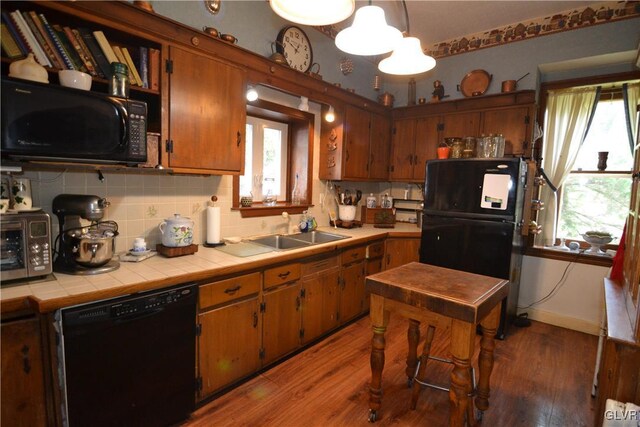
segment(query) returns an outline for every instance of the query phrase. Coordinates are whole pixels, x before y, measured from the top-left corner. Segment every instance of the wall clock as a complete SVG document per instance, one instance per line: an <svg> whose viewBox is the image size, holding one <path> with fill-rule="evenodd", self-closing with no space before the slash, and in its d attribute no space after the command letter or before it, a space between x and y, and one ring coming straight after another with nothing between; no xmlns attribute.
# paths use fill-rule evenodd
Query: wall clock
<svg viewBox="0 0 640 427"><path fill-rule="evenodd" d="M294 26L285 26L279 33L276 40L277 50L284 55L289 66L299 71L308 72L313 62L313 54L310 40L304 31L298 27Z"/></svg>

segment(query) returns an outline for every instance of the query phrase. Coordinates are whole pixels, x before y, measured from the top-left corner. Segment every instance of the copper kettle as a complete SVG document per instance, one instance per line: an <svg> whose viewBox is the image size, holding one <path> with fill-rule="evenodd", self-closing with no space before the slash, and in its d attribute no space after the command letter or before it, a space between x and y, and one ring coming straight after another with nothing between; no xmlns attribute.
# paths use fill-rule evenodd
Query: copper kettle
<svg viewBox="0 0 640 427"><path fill-rule="evenodd" d="M283 54L277 51L277 42L273 42L271 45L272 50L272 54L269 58L273 61L280 64L284 65L288 65L286 58Z"/></svg>

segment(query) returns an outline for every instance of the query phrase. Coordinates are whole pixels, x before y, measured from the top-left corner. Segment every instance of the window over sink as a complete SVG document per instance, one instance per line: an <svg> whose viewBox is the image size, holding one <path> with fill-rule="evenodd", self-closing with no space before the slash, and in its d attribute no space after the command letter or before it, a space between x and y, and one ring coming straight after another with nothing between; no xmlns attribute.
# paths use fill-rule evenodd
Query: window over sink
<svg viewBox="0 0 640 427"><path fill-rule="evenodd" d="M293 214L301 213L310 206L312 198L312 162L315 114L260 99L247 104L247 116L245 162L244 176L234 177L233 209L238 209L243 217L250 217L278 215L285 211ZM290 196L295 185L300 198L300 203L293 204Z"/></svg>

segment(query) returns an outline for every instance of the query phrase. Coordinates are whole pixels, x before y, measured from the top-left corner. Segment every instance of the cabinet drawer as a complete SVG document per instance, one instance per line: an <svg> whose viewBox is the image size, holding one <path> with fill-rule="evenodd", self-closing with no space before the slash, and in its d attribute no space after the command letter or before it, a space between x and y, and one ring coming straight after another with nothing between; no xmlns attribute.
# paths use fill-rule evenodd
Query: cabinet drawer
<svg viewBox="0 0 640 427"><path fill-rule="evenodd" d="M302 276L309 276L330 269L339 267L339 262L337 256L330 257L326 257L306 262L302 266Z"/></svg>
<svg viewBox="0 0 640 427"><path fill-rule="evenodd" d="M346 265L357 261L364 260L366 255L366 246L360 246L358 247L345 250L342 254L342 265Z"/></svg>
<svg viewBox="0 0 640 427"><path fill-rule="evenodd" d="M265 289L293 281L298 280L301 276L301 265L298 263L293 263L270 269L264 271L264 287Z"/></svg>
<svg viewBox="0 0 640 427"><path fill-rule="evenodd" d="M366 249L366 255L367 259L371 259L381 257L384 255L384 242L377 242L375 243L369 244Z"/></svg>
<svg viewBox="0 0 640 427"><path fill-rule="evenodd" d="M199 292L199 303L201 309L221 304L259 292L261 275L259 272L249 274L212 283L201 286Z"/></svg>

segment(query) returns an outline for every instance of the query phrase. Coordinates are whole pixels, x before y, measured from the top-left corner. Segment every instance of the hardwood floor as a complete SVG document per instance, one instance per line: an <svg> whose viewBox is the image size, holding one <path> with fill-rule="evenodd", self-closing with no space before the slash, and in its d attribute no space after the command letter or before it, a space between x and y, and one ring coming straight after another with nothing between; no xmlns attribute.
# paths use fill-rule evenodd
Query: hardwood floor
<svg viewBox="0 0 640 427"><path fill-rule="evenodd" d="M368 426L368 385L370 377L369 361L371 334L369 318L364 317L314 346L267 371L198 409L182 426ZM489 427L512 426L548 427L592 426L595 402L590 395L596 353L597 337L533 321L530 328L512 328L506 341L496 341L495 364L491 380L490 408L484 415L481 425ZM384 394L379 418L375 426L448 426L448 393L433 389L423 389L415 412L409 409L411 390L407 388L405 369L407 320L392 316L387 333L386 361L383 376ZM448 386L449 365L431 360L427 371L430 382ZM436 332L431 354L446 357L447 338ZM426 330L421 328L422 339Z"/></svg>

